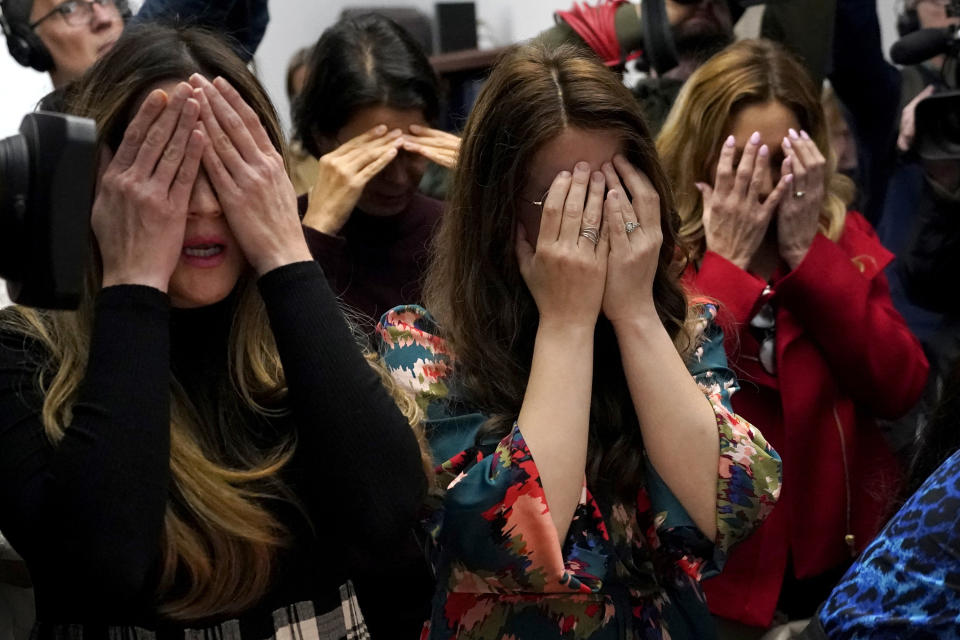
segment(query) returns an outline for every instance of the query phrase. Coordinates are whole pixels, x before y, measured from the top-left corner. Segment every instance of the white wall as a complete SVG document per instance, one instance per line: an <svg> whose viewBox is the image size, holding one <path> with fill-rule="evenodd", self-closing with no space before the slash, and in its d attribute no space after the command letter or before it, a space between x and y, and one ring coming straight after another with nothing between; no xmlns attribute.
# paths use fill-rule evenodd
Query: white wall
<svg viewBox="0 0 960 640"><path fill-rule="evenodd" d="M272 0L270 7L272 19L256 58L258 72L286 124L289 110L284 87L286 63L295 50L316 41L323 29L334 22L344 7L397 5L414 6L432 15L435 0L404 0L399 2L388 0ZM551 25L553 11L571 6L574 0L476 0L478 17L494 45L505 44L531 37ZM0 98L0 138L15 133L23 114L33 108L37 101L52 88L46 76L18 66L7 54L4 46L0 51L0 86L3 92ZM877 0L886 50L895 38L894 0Z"/></svg>

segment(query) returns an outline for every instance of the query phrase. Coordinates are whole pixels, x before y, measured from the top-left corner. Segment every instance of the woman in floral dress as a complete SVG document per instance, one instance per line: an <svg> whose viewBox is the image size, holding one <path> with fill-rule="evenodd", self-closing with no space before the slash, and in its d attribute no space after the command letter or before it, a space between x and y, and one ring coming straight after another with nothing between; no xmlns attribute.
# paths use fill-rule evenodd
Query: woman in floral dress
<svg viewBox="0 0 960 640"><path fill-rule="evenodd" d="M725 365L722 335L712 323L714 307L689 302L678 282L671 197L638 106L612 73L577 49L527 45L508 53L493 71L468 122L450 206L442 221L426 283L430 315L420 307L401 307L385 314L380 327L386 360L400 382L417 395L426 412L440 490L427 520L439 582L425 639L577 638L710 638L714 631L699 584L705 574L719 569L731 545L746 536L773 506L779 492L780 463L759 432L730 412L729 397L738 387Z"/></svg>

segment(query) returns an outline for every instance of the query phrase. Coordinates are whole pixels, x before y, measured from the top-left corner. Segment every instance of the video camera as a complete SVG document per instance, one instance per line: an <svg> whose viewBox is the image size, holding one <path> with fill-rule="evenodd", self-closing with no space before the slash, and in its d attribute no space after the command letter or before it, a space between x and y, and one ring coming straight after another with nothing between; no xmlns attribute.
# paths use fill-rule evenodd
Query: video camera
<svg viewBox="0 0 960 640"><path fill-rule="evenodd" d="M30 306L59 309L75 308L79 300L90 239L90 219L95 179L96 127L92 120L55 113L38 112L27 115L22 121L19 134L0 140L0 277L6 279L8 292L14 302Z"/></svg>
<svg viewBox="0 0 960 640"><path fill-rule="evenodd" d="M943 87L947 90L940 91L919 102L916 107L914 148L923 160L960 160L960 86L960 32L957 24L946 28L936 28L918 29L902 37L891 48L891 59L899 65L915 65L940 55L946 56L941 71ZM947 17L960 17L960 0L950 0L946 8Z"/></svg>

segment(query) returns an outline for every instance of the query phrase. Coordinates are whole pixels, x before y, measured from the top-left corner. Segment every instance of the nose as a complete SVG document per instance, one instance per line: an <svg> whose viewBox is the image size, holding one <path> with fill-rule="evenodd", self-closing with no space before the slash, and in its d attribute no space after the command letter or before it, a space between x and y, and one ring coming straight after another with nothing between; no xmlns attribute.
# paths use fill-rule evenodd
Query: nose
<svg viewBox="0 0 960 640"><path fill-rule="evenodd" d="M214 218L222 215L222 209L216 194L205 173L201 170L196 180L193 188L188 206L188 216Z"/></svg>
<svg viewBox="0 0 960 640"><path fill-rule="evenodd" d="M93 2L89 5L91 12L91 18L90 25L92 30L97 31L108 28L113 25L114 21L120 18L118 9L114 1L101 4L100 2Z"/></svg>
<svg viewBox="0 0 960 640"><path fill-rule="evenodd" d="M406 168L402 158L398 158L389 163L381 172L381 176L387 181L393 184L403 184L406 182L407 174Z"/></svg>

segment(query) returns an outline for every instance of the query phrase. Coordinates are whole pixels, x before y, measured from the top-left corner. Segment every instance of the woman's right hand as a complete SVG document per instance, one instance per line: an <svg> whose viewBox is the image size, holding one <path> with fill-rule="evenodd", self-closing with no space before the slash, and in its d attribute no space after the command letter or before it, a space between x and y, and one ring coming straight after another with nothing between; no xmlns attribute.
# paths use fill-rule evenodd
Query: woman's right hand
<svg viewBox="0 0 960 640"><path fill-rule="evenodd" d="M518 224L516 250L521 274L535 300L540 316L540 326L575 327L594 327L600 312L605 284L609 246L609 231L600 227L605 193L605 178L601 172L591 172L588 163L582 162L576 165L572 174L564 171L555 178L545 198L540 223L539 235L534 244L529 241L523 224ZM597 244L581 233L597 234Z"/></svg>
<svg viewBox="0 0 960 640"><path fill-rule="evenodd" d="M378 126L348 141L320 158L317 179L309 194L307 211L303 219L304 224L329 235L337 234L349 219L366 185L390 163L396 158L400 147L405 143L400 129L388 131L386 124Z"/></svg>
<svg viewBox="0 0 960 640"><path fill-rule="evenodd" d="M765 145L760 146L760 133L754 133L746 144L738 166L734 168L736 141L732 135L722 144L714 187L701 183L695 185L702 194L703 206L702 217L707 250L714 252L745 271L762 242L773 213L793 178L791 174L783 175L773 191L761 203L760 192L770 173L769 148Z"/></svg>
<svg viewBox="0 0 960 640"><path fill-rule="evenodd" d="M101 160L102 169L92 210L91 223L99 248L103 265L103 287L120 284L139 284L153 287L165 292L181 255L189 201L198 172L206 138L196 129L200 106L189 83L179 83L170 96L158 88L149 94L126 129L123 139L114 155L104 150Z"/></svg>

